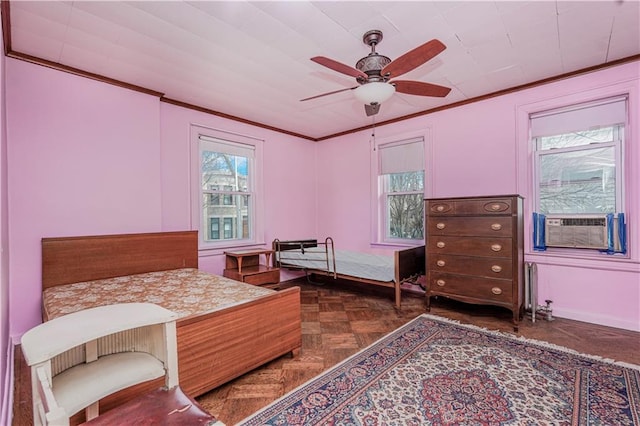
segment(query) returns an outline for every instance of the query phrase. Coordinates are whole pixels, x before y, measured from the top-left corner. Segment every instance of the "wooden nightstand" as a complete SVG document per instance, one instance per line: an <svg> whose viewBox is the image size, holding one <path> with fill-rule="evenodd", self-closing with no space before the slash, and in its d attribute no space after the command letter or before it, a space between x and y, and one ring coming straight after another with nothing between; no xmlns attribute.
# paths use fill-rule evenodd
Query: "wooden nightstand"
<svg viewBox="0 0 640 426"><path fill-rule="evenodd" d="M271 286L279 284L280 280L280 269L276 267L271 267L271 257L275 251L267 249L255 249L251 250L247 250L229 251L225 252L226 258L225 268L223 274L226 277L240 281L256 285L264 285ZM265 263L261 265L260 260L260 255L264 255Z"/></svg>

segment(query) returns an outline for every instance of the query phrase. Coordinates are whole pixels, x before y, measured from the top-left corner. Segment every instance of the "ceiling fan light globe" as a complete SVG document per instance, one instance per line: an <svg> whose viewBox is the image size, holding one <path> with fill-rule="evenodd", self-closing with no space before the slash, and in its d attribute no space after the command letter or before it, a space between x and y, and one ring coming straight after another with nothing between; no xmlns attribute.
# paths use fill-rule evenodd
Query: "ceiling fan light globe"
<svg viewBox="0 0 640 426"><path fill-rule="evenodd" d="M380 104L389 99L395 92L395 88L392 84L381 82L370 82L357 87L354 91L355 98L365 104L373 104L375 103Z"/></svg>

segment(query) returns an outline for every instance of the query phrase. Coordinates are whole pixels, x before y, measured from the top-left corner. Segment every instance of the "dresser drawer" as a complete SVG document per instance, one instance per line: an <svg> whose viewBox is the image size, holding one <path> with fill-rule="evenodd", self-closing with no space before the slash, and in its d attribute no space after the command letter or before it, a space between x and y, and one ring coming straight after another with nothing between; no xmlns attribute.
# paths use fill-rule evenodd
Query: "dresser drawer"
<svg viewBox="0 0 640 426"><path fill-rule="evenodd" d="M445 254L456 254L473 256L498 257L512 259L512 239L504 237L464 237L439 235L428 238L426 249L429 258L434 255Z"/></svg>
<svg viewBox="0 0 640 426"><path fill-rule="evenodd" d="M435 272L429 272L429 290L431 295L438 294L446 295L463 300L467 298L482 302L508 304L512 302L512 280L494 279L486 278Z"/></svg>
<svg viewBox="0 0 640 426"><path fill-rule="evenodd" d="M427 206L428 214L433 215L451 215L455 214L455 201L449 200L439 200L437 201L429 201Z"/></svg>
<svg viewBox="0 0 640 426"><path fill-rule="evenodd" d="M475 199L453 200L428 200L428 211L430 215L465 215L510 214L514 212L514 207L512 204L512 198L497 198L493 199Z"/></svg>
<svg viewBox="0 0 640 426"><path fill-rule="evenodd" d="M429 235L478 236L485 236L508 237L512 235L512 217L500 216L502 217L429 217L427 223L427 231Z"/></svg>
<svg viewBox="0 0 640 426"><path fill-rule="evenodd" d="M473 257L449 255L432 255L428 256L427 265L428 271L480 276L489 278L508 279L510 280L512 276L512 263L511 259L497 258Z"/></svg>

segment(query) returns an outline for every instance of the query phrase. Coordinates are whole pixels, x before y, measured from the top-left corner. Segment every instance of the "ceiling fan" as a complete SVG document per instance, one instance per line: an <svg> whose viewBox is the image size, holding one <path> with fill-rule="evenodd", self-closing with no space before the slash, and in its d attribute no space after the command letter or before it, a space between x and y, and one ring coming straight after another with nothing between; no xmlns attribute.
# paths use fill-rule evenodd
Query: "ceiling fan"
<svg viewBox="0 0 640 426"><path fill-rule="evenodd" d="M300 100L305 101L341 92L355 89L355 97L363 102L367 116L371 116L378 113L382 102L390 98L395 91L402 93L421 96L444 97L450 92L450 88L423 82L407 80L390 80L414 69L428 61L446 49L445 45L437 39L431 40L393 60L376 52L375 47L384 38L381 30L370 30L363 35L363 42L371 47L371 53L357 62L355 68L326 57L318 56L311 58L312 61L341 73L355 78L359 85L326 93Z"/></svg>

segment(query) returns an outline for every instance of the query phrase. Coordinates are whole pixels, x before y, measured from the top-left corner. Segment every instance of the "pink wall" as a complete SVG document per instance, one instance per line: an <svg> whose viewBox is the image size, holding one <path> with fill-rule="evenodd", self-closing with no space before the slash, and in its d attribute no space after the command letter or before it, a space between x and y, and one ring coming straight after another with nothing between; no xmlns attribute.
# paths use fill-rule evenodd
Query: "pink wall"
<svg viewBox="0 0 640 426"><path fill-rule="evenodd" d="M167 104L155 97L8 58L7 73L9 196L10 306L21 308L10 311L10 333L15 337L40 322L41 264L40 242L43 237L180 230L192 229L189 178L189 131L192 123L264 139L264 155L265 243L275 238L290 238L315 235L315 143ZM223 257L221 253L208 253L200 258L201 269L222 274Z"/></svg>
<svg viewBox="0 0 640 426"><path fill-rule="evenodd" d="M563 317L640 331L640 235L636 224L639 213L640 151L638 134L640 61L589 74L377 128L375 137L379 140L392 138L396 135L419 134L429 128L431 137L429 153L433 167L427 167L426 177L431 185L433 197L448 197L519 193L525 197L526 213L526 260L538 263L540 282L540 302L551 297L555 314ZM586 260L563 256L542 255L532 252L529 238L531 229L530 186L528 164L528 140L522 126L520 110L531 104L575 97L600 96L623 89L630 92L630 117L628 155L629 186L627 208L631 246L629 259L613 258L605 255ZM326 175L318 174L318 196L319 214L318 237L331 236L345 248L367 251L381 250L380 246L373 245L368 230L372 228L370 166L370 130L322 142L318 146L318 170L331 170Z"/></svg>
<svg viewBox="0 0 640 426"><path fill-rule="evenodd" d="M318 195L318 239L333 237L336 248L348 250L375 251L369 248L371 207L370 194L370 132L361 132L344 138L323 141L318 144L318 173L317 177Z"/></svg>
<svg viewBox="0 0 640 426"><path fill-rule="evenodd" d="M7 77L9 191L10 261L10 294L11 306L20 308L11 311L11 333L17 335L40 322L41 257L40 242L42 237L157 231L161 228L160 187L159 103L157 98L16 60L7 59Z"/></svg>

